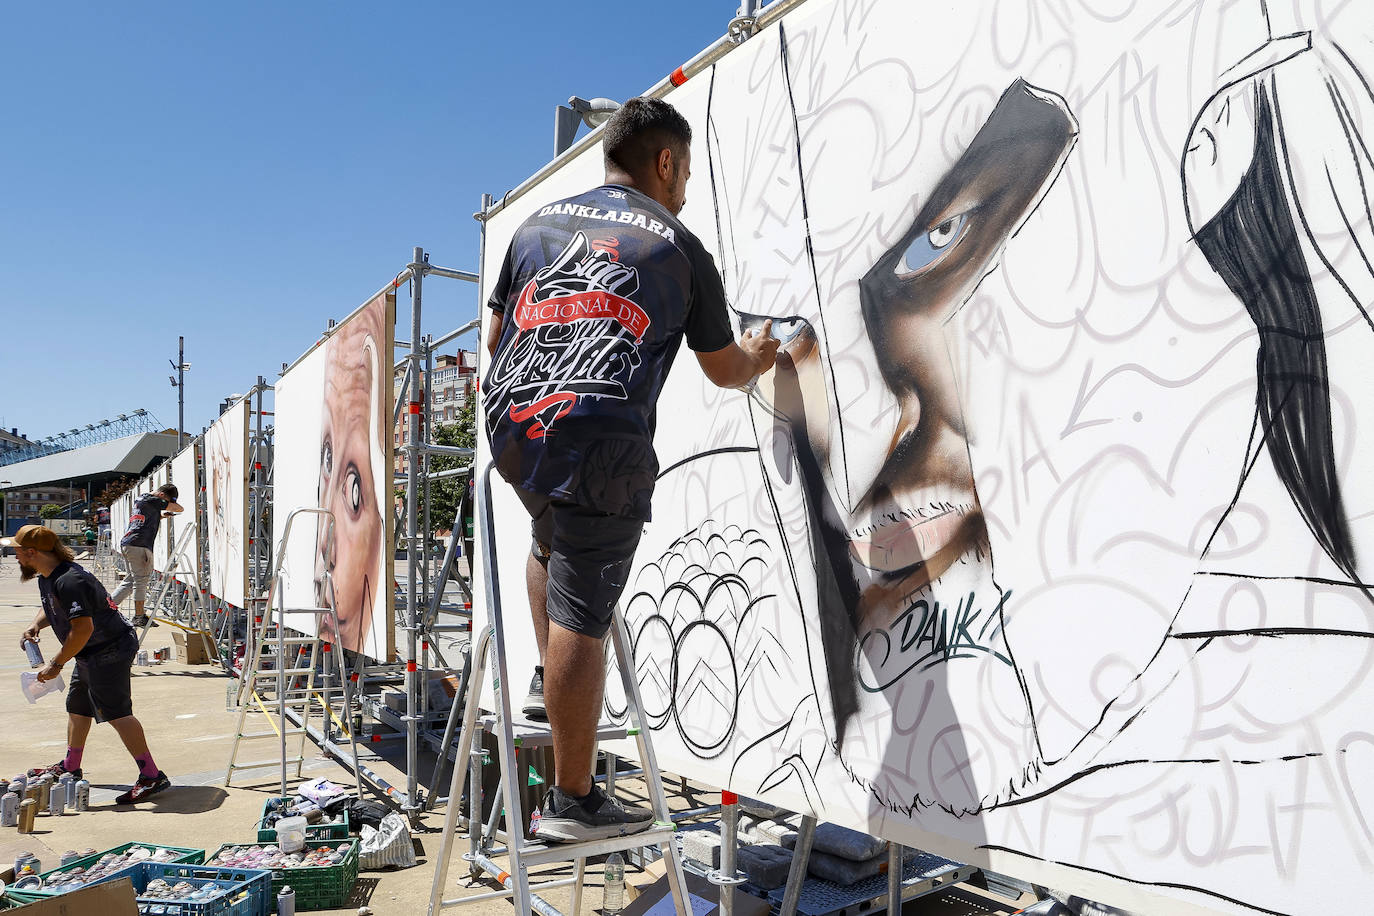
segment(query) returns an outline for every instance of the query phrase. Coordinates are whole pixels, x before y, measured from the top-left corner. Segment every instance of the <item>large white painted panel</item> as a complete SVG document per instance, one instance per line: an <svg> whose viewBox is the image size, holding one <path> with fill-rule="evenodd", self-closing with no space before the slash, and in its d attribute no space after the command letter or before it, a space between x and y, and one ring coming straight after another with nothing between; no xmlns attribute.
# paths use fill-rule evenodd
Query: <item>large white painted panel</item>
<svg viewBox="0 0 1374 916"><path fill-rule="evenodd" d="M274 485L273 524L275 551L285 550L277 573L284 581L286 608L334 607L340 619L339 644L378 660L390 660L394 644L392 552L392 346L394 323L394 296L382 294L349 317L278 381L275 396ZM297 515L287 538L286 526L295 509L324 508L332 512L333 528L317 515ZM313 634L314 617L299 614L288 621L291 627Z"/></svg>
<svg viewBox="0 0 1374 916"><path fill-rule="evenodd" d="M685 220L716 255L740 330L772 318L786 358L749 393L715 391L683 353L660 403L658 491L623 603L661 764L672 770L891 838L1150 914L1190 910L1324 914L1360 905L1374 890L1374 748L1366 713L1374 696L1374 610L1369 557L1374 555L1374 286L1370 135L1374 133L1374 9L1367 4L1225 2L912 4L895 0L812 0L670 95L696 130ZM513 685L522 689L535 657L522 588L529 523L499 478L494 502ZM591 149L488 222L483 288L493 285L509 238L529 212L600 182L600 148ZM607 715L622 713L623 697L611 687Z"/></svg>

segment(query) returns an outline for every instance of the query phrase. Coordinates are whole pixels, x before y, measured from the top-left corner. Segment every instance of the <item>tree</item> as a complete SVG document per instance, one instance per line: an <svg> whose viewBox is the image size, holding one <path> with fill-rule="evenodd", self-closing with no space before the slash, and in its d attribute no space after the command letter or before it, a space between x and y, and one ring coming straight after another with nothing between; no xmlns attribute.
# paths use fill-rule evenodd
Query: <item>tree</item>
<svg viewBox="0 0 1374 916"><path fill-rule="evenodd" d="M128 476L119 478L109 483L96 498L95 505L108 507L117 499L125 493L136 486L139 478Z"/></svg>
<svg viewBox="0 0 1374 916"><path fill-rule="evenodd" d="M62 507L56 504L49 503L41 507L39 511L40 518L45 519L54 519L62 516Z"/></svg>
<svg viewBox="0 0 1374 916"><path fill-rule="evenodd" d="M447 531L452 525L463 490L467 485L467 477L452 477L431 481L431 522L435 531ZM469 448L474 448L476 443L476 430L475 405L470 401L459 408L454 423L436 424L434 431L434 444ZM471 460L449 456L436 456L430 459L430 473L471 465Z"/></svg>

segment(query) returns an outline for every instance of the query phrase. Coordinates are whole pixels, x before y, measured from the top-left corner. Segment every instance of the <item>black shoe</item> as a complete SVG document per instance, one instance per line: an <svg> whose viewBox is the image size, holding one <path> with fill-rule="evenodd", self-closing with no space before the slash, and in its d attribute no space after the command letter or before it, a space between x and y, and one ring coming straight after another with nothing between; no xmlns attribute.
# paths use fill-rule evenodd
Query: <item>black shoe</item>
<svg viewBox="0 0 1374 916"><path fill-rule="evenodd" d="M132 625L139 628L143 628L150 625L154 627L160 626L156 621L151 619L148 615L137 616L137 615L132 618Z"/></svg>
<svg viewBox="0 0 1374 916"><path fill-rule="evenodd" d="M533 675L528 693L524 701L522 712L527 718L540 721L547 721L548 717L544 699L543 666L535 666Z"/></svg>
<svg viewBox="0 0 1374 916"><path fill-rule="evenodd" d="M648 828L654 821L653 813L649 809L625 805L607 794L597 785L593 785L591 792L585 798L577 799L554 787L546 794L543 804L534 814L531 821L531 833L537 840L554 843L580 842L635 834Z"/></svg>
<svg viewBox="0 0 1374 916"><path fill-rule="evenodd" d="M78 780L82 778L82 771L79 767L72 770L66 770L64 761L60 761L49 766L33 768L29 769L27 773L28 777L32 778L41 776L45 774L50 774L56 778L65 773L70 773L74 779Z"/></svg>
<svg viewBox="0 0 1374 916"><path fill-rule="evenodd" d="M164 772L160 771L153 777L140 776L130 790L118 796L115 801L117 805L135 804L159 792L171 787L170 781Z"/></svg>

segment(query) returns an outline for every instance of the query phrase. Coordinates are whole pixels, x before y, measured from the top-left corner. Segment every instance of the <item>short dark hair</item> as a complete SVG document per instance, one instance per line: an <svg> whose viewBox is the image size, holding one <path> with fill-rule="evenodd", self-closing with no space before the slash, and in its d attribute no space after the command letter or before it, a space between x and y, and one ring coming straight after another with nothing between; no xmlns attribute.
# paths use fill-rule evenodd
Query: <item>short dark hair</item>
<svg viewBox="0 0 1374 916"><path fill-rule="evenodd" d="M161 493L168 497L173 501L177 501L179 492L177 488L174 484L166 484L159 487L157 492Z"/></svg>
<svg viewBox="0 0 1374 916"><path fill-rule="evenodd" d="M660 99L637 96L625 102L605 125L602 138L604 160L607 167L616 166L633 175L652 165L659 152L665 148L672 149L675 154L681 154L690 147L693 132L688 122L673 105Z"/></svg>

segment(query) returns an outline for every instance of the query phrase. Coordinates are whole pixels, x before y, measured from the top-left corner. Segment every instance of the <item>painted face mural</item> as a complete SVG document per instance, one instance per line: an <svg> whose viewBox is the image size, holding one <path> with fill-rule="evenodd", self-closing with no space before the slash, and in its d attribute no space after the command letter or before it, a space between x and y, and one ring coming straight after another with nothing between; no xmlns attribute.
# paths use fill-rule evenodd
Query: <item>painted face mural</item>
<svg viewBox="0 0 1374 916"><path fill-rule="evenodd" d="M319 506L333 512L333 525L320 522L315 554L314 579L318 607L333 607L339 618L339 642L350 650L359 651L366 645L379 593L386 588L384 554L387 468L385 463L386 409L387 360L384 353L386 309L384 300L378 299L345 323L326 343L324 407L319 448Z"/></svg>
<svg viewBox="0 0 1374 916"><path fill-rule="evenodd" d="M795 465L821 597L818 604L836 744L842 747L849 720L860 710L860 695L889 693L892 705L923 690L923 671L945 682L952 668L969 669L1006 704L1010 729L1024 732L1024 703L1001 628L1003 593L993 578L989 543L969 461L967 427L958 395L958 372L944 326L996 265L1002 249L1054 181L1075 140L1076 125L1062 98L1018 80L1007 88L972 141L922 204L908 230L859 281L863 329L877 356L874 369L898 410L870 418L885 428L883 454L854 460L841 430L827 419L874 383L872 375L842 374L826 369L814 324L800 315L773 318L784 342L776 369L755 390L756 421L786 442L786 462ZM978 777L957 768L945 786L910 784L911 798L968 809L983 803ZM1022 743L998 749L988 745L985 764L1003 752L1015 757L1034 754ZM758 327L768 315L742 315L743 328ZM787 479L793 469L774 465L771 470ZM863 424L866 418L847 414L847 422Z"/></svg>
<svg viewBox="0 0 1374 916"><path fill-rule="evenodd" d="M740 398L677 371L665 390L657 445L662 471L624 608L647 720L664 767L882 836L1044 880L1122 875L1101 897L1136 912L1172 912L1173 899L1287 913L1340 902L1309 855L1319 833L1346 874L1374 874L1374 752L1365 720L1374 695L1374 611L1368 566L1374 545L1374 445L1369 354L1374 351L1370 135L1374 130L1374 17L1355 5L1196 4L1174 17L1149 4L1123 4L1112 22L1039 4L977 4L954 15L917 15L900 2L812 0L673 93L694 128L694 175L682 219L712 249L741 331L770 320L783 345L777 366ZM595 163L577 161L532 194L529 208L584 187ZM499 249L523 215L506 209L488 223L488 246ZM503 565L502 590L522 589L519 566ZM512 524L499 537L523 545L526 532ZM608 712L626 712L611 678Z"/></svg>

